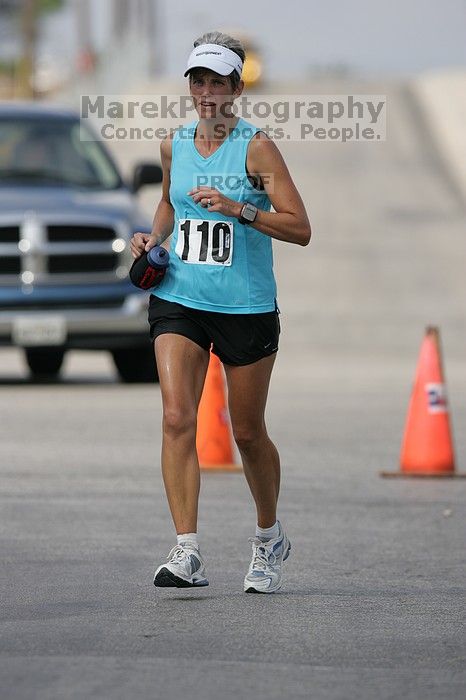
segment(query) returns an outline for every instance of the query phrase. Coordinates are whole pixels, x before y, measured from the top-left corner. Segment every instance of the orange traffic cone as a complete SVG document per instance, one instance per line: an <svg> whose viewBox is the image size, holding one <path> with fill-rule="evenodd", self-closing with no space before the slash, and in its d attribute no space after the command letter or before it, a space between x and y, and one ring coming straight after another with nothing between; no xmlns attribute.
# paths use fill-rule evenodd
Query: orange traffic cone
<svg viewBox="0 0 466 700"><path fill-rule="evenodd" d="M432 477L466 476L455 473L454 451L449 419L446 390L442 366L439 330L434 327L428 327L421 348L413 390L408 410L400 462L401 471L396 473L383 472L381 476Z"/></svg>
<svg viewBox="0 0 466 700"><path fill-rule="evenodd" d="M242 469L233 463L233 456L232 439L225 396L224 382L220 360L217 356L211 353L209 366L199 407L196 444L201 469L235 471Z"/></svg>

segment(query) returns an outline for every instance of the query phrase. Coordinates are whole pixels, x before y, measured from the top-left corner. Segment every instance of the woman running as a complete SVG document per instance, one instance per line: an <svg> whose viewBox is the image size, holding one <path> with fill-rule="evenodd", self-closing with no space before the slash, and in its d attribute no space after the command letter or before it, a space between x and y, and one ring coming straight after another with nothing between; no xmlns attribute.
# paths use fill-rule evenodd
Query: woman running
<svg viewBox="0 0 466 700"><path fill-rule="evenodd" d="M199 548L197 525L200 474L196 446L197 411L212 350L223 362L228 388L228 402L233 434L257 511L257 527L252 541L252 559L244 580L245 592L272 593L280 588L282 563L289 555L291 544L276 514L280 482L280 462L278 452L267 432L264 416L270 379L277 352L280 327L273 269L272 238L305 246L310 242L311 230L305 208L279 150L263 131L234 114L231 105L244 89L241 75L245 53L240 41L219 32L210 32L196 40L187 65L190 91L199 119L174 133L160 144L163 173L162 197L156 211L151 235L136 232L131 241L132 254L135 258L172 235L169 268L163 280L150 296L149 320L159 377L163 407L162 473L168 501L178 538L166 561L155 570L155 586L195 587L208 585L204 561Z"/></svg>

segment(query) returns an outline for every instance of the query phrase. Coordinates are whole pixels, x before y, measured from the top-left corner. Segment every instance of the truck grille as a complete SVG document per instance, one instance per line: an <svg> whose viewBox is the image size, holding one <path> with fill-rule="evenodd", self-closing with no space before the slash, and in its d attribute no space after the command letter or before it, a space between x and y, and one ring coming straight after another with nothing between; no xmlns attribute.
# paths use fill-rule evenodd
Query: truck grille
<svg viewBox="0 0 466 700"><path fill-rule="evenodd" d="M20 273L20 261L19 257L0 257L0 274L17 275Z"/></svg>
<svg viewBox="0 0 466 700"><path fill-rule="evenodd" d="M13 225L7 221L0 225L0 277L3 283L11 284L26 283L42 283L59 282L60 284L88 282L103 282L120 281L124 276L125 261L121 253L113 250L114 240L121 237L118 231L119 225L113 226L97 224L91 221L87 224L58 221L45 222L33 213L25 217L20 226Z"/></svg>
<svg viewBox="0 0 466 700"><path fill-rule="evenodd" d="M20 238L20 230L19 226L2 226L0 229L0 243L18 243Z"/></svg>
<svg viewBox="0 0 466 700"><path fill-rule="evenodd" d="M81 241L86 242L112 240L115 238L115 231L111 228L103 227L81 226L48 225L47 229L49 242L72 242Z"/></svg>
<svg viewBox="0 0 466 700"><path fill-rule="evenodd" d="M48 257L48 272L51 274L62 274L69 273L74 274L79 273L83 274L95 272L111 272L117 266L118 254L101 254L85 255L81 254L79 255L56 255Z"/></svg>

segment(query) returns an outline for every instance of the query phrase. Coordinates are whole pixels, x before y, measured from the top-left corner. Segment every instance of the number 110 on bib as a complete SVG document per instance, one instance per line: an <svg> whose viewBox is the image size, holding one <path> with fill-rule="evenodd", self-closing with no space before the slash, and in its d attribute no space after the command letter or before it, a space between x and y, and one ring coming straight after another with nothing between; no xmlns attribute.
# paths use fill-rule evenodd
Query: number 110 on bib
<svg viewBox="0 0 466 700"><path fill-rule="evenodd" d="M184 262L192 264L225 265L230 266L232 261L234 224L230 221L225 221L194 219L180 219L178 226L178 236L175 251L179 258Z"/></svg>

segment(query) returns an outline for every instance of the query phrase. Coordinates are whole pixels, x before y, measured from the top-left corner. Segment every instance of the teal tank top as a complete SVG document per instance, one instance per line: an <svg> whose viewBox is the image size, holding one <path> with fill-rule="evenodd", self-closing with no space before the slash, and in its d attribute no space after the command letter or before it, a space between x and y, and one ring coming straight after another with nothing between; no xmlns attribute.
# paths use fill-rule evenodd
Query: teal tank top
<svg viewBox="0 0 466 700"><path fill-rule="evenodd" d="M236 127L211 156L205 158L198 152L193 139L198 121L180 128L173 136L170 190L170 198L174 211L174 226L171 242L169 267L160 285L152 290L158 297L193 308L217 312L243 314L269 312L276 309L276 284L273 272L272 238L247 225L240 224L237 218L210 211L195 203L187 193L196 186L214 187L226 196L237 201L249 201L261 210L270 211L271 203L267 193L254 188L247 177L246 166L247 151L250 140L259 128L240 118Z"/></svg>

